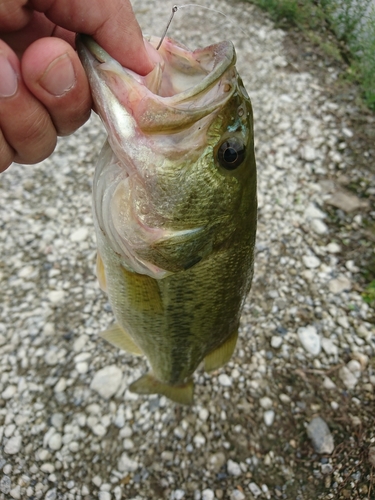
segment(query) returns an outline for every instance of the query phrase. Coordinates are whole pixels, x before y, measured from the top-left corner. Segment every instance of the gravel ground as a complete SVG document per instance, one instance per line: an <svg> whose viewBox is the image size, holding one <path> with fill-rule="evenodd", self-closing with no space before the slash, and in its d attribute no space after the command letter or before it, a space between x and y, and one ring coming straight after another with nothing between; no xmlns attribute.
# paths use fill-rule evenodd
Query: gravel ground
<svg viewBox="0 0 375 500"><path fill-rule="evenodd" d="M299 69L291 60L283 42L287 37L250 4L200 0L202 5L212 6L230 15L231 22L216 13L194 8L179 11L169 34L195 48L230 37L236 44L240 71L254 105L259 185L259 222L254 283L243 314L238 347L230 363L216 374L196 373L196 401L192 408L179 407L161 397L139 397L125 388L146 370L145 362L111 347L97 336L113 319L107 299L99 289L94 273L95 241L91 212L91 187L94 165L105 135L96 117L73 136L60 140L56 151L49 159L33 167L14 165L0 177L0 275L2 298L0 306L0 499L134 499L202 500L225 499L375 499L374 346L373 310L362 300L356 246L348 253L350 237L375 215L371 210L374 180L366 173L366 199L341 186L353 175L363 178L350 146L356 139L356 130L350 126L350 107L344 110L329 97L339 74L334 67L324 69L324 83L315 76L316 61ZM160 35L170 14L163 1L141 0L133 3L144 31ZM362 149L361 157L372 161L372 151Z"/></svg>

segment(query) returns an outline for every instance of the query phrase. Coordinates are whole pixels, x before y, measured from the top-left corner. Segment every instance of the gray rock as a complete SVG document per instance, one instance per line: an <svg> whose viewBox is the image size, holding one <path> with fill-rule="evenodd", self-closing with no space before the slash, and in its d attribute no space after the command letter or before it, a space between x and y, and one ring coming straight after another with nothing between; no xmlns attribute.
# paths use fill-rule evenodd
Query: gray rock
<svg viewBox="0 0 375 500"><path fill-rule="evenodd" d="M229 475L236 476L236 477L241 475L242 473L240 466L238 463L229 459L227 463L227 470Z"/></svg>
<svg viewBox="0 0 375 500"><path fill-rule="evenodd" d="M347 366L343 366L339 371L339 376L342 381L347 388L350 389L354 389L358 382L358 378L355 375Z"/></svg>
<svg viewBox="0 0 375 500"><path fill-rule="evenodd" d="M12 436L6 443L4 447L4 450L5 454L12 455L19 453L22 443L22 437L20 436Z"/></svg>
<svg viewBox="0 0 375 500"><path fill-rule="evenodd" d="M262 491L255 482L250 482L249 487L250 490L254 497L256 498L262 494Z"/></svg>
<svg viewBox="0 0 375 500"><path fill-rule="evenodd" d="M329 291L335 294L338 294L344 291L350 291L352 287L351 281L349 279L344 276L339 276L329 282Z"/></svg>
<svg viewBox="0 0 375 500"><path fill-rule="evenodd" d="M315 327L310 325L306 327L300 327L297 332L299 338L302 345L306 351L316 357L320 352L321 348L321 342L320 337Z"/></svg>
<svg viewBox="0 0 375 500"><path fill-rule="evenodd" d="M95 374L93 379L90 385L90 388L97 392L101 396L106 399L110 399L116 393L119 388L121 384L123 374L120 368L115 365L110 365L100 370Z"/></svg>
<svg viewBox="0 0 375 500"><path fill-rule="evenodd" d="M317 453L322 454L331 454L334 448L334 444L333 437L326 422L320 417L314 417L310 422L307 427L307 433L312 442L314 448Z"/></svg>

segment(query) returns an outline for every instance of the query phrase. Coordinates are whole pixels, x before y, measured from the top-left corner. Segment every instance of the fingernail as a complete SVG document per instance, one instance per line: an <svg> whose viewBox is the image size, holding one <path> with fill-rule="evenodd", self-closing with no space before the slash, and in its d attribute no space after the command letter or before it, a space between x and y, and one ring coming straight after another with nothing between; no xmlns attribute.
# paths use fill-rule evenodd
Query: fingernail
<svg viewBox="0 0 375 500"><path fill-rule="evenodd" d="M66 53L55 60L51 62L38 82L46 91L55 96L58 97L62 96L72 89L76 82L76 75L70 58Z"/></svg>
<svg viewBox="0 0 375 500"><path fill-rule="evenodd" d="M0 97L9 97L13 96L16 92L18 87L18 82L17 75L14 70L9 61L4 55L0 54Z"/></svg>

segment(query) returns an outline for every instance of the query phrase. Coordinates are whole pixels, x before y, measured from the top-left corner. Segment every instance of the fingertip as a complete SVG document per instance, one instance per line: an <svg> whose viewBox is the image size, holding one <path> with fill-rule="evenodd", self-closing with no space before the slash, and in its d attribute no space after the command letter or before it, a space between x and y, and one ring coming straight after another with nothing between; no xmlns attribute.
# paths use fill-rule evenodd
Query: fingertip
<svg viewBox="0 0 375 500"><path fill-rule="evenodd" d="M72 133L84 123L89 118L92 101L89 86L85 72L75 51L66 41L55 38L45 38L35 41L25 52L22 59L22 72L25 83L34 96L46 107L53 121L59 135L66 135Z"/></svg>

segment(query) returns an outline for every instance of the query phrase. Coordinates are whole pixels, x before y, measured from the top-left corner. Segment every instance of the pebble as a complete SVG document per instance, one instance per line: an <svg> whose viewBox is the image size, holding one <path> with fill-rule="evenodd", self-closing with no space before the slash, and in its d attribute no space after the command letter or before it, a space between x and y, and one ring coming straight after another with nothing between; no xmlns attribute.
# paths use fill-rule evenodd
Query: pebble
<svg viewBox="0 0 375 500"><path fill-rule="evenodd" d="M262 493L262 491L255 482L250 482L249 484L249 488L251 492L255 498L259 497Z"/></svg>
<svg viewBox="0 0 375 500"><path fill-rule="evenodd" d="M215 496L214 492L210 489L207 488L202 491L202 496L201 500L214 500Z"/></svg>
<svg viewBox="0 0 375 500"><path fill-rule="evenodd" d="M326 422L320 417L314 417L310 422L307 427L307 433L312 442L314 448L317 453L322 454L331 454L334 448L334 444L333 437Z"/></svg>
<svg viewBox="0 0 375 500"><path fill-rule="evenodd" d="M328 377L325 377L323 381L323 387L328 390L332 390L337 388L336 384Z"/></svg>
<svg viewBox="0 0 375 500"><path fill-rule="evenodd" d="M232 381L230 377L226 374L220 374L218 378L219 384L225 387L229 387L232 385Z"/></svg>
<svg viewBox="0 0 375 500"><path fill-rule="evenodd" d="M3 399L8 400L12 398L16 393L17 391L17 387L14 385L9 385L2 393L1 395Z"/></svg>
<svg viewBox="0 0 375 500"><path fill-rule="evenodd" d="M185 491L181 489L178 489L173 492L173 500L182 500L185 496Z"/></svg>
<svg viewBox="0 0 375 500"><path fill-rule="evenodd" d="M53 290L48 293L48 299L51 303L55 304L59 304L60 303L64 300L65 296L65 292L62 290Z"/></svg>
<svg viewBox="0 0 375 500"><path fill-rule="evenodd" d="M318 219L312 219L310 222L310 226L313 231L318 234L321 235L328 233L328 227L322 220Z"/></svg>
<svg viewBox="0 0 375 500"><path fill-rule="evenodd" d="M123 453L120 458L117 467L120 472L132 472L136 471L139 465L137 461L130 458L127 453Z"/></svg>
<svg viewBox="0 0 375 500"><path fill-rule="evenodd" d="M227 463L227 470L229 475L236 476L236 477L241 475L242 473L240 465L236 462L229 459Z"/></svg>
<svg viewBox="0 0 375 500"><path fill-rule="evenodd" d="M259 400L260 405L263 409L268 410L271 408L272 408L273 403L271 399L267 396L263 397Z"/></svg>
<svg viewBox="0 0 375 500"><path fill-rule="evenodd" d="M3 475L0 481L0 491L5 494L9 494L11 487L11 481L8 475Z"/></svg>
<svg viewBox="0 0 375 500"><path fill-rule="evenodd" d="M62 445L62 435L59 433L55 433L49 438L48 443L49 448L55 451L60 450L60 449Z"/></svg>
<svg viewBox="0 0 375 500"><path fill-rule="evenodd" d="M347 278L344 276L338 276L340 277L334 279L329 282L328 287L329 285L329 290L331 293L338 294L342 293L344 291L350 291L352 287L351 281Z"/></svg>
<svg viewBox="0 0 375 500"><path fill-rule="evenodd" d="M311 325L306 327L300 327L297 332L299 338L302 345L306 351L316 357L320 352L321 348L321 343L319 334L314 326Z"/></svg>
<svg viewBox="0 0 375 500"><path fill-rule="evenodd" d="M306 268L310 269L314 269L320 266L320 260L318 257L310 255L306 255L302 257L302 261Z"/></svg>
<svg viewBox="0 0 375 500"><path fill-rule="evenodd" d="M93 379L90 385L90 388L97 392L101 396L106 399L110 399L117 392L120 387L122 380L123 375L121 369L114 365L110 365L100 370L95 374Z"/></svg>
<svg viewBox="0 0 375 500"><path fill-rule="evenodd" d="M18 485L11 489L9 493L12 498L16 500L20 500L21 498L21 489L20 485Z"/></svg>
<svg viewBox="0 0 375 500"><path fill-rule="evenodd" d="M240 490L236 489L231 493L230 500L245 500L246 497L245 496Z"/></svg>
<svg viewBox="0 0 375 500"><path fill-rule="evenodd" d="M334 242L332 242L327 245L327 250L328 252L333 254L340 253L342 249L340 245Z"/></svg>
<svg viewBox="0 0 375 500"><path fill-rule="evenodd" d="M44 498L46 499L44 500L56 500L57 498L57 489L55 488L51 488L53 489L48 490Z"/></svg>
<svg viewBox="0 0 375 500"><path fill-rule="evenodd" d="M22 443L22 437L20 436L12 436L6 443L4 447L4 450L5 454L12 455L19 453Z"/></svg>
<svg viewBox="0 0 375 500"><path fill-rule="evenodd" d="M265 411L263 417L264 421L267 426L271 426L273 424L275 417L275 412L272 410L267 410L269 411Z"/></svg>
<svg viewBox="0 0 375 500"><path fill-rule="evenodd" d="M89 233L87 227L83 227L76 230L71 234L70 238L72 242L79 242L84 241L87 237Z"/></svg>
<svg viewBox="0 0 375 500"><path fill-rule="evenodd" d="M98 499L101 500L111 500L112 496L110 492L106 491L99 491L98 495Z"/></svg>
<svg viewBox="0 0 375 500"><path fill-rule="evenodd" d="M272 336L270 344L271 344L271 348L272 347L275 349L279 349L281 346L283 342L283 338L280 336Z"/></svg>
<svg viewBox="0 0 375 500"><path fill-rule="evenodd" d="M337 346L335 345L331 339L324 337L322 337L321 340L321 344L323 349L326 354L330 356L331 355L336 357L337 356L339 351Z"/></svg>
<svg viewBox="0 0 375 500"><path fill-rule="evenodd" d="M340 368L339 373L338 373L340 378L346 387L346 388L350 389L354 389L358 382L358 378L355 375L347 366L344 366Z"/></svg>

